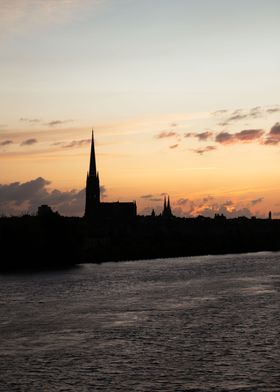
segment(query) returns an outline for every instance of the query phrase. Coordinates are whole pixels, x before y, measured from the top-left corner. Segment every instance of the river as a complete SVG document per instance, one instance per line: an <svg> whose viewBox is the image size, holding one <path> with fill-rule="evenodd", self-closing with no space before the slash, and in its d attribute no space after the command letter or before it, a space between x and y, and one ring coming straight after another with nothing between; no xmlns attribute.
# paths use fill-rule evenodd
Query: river
<svg viewBox="0 0 280 392"><path fill-rule="evenodd" d="M43 392L54 391L181 391L254 391L267 392L280 391L280 357L279 342L280 320L280 253L263 252L254 254L194 257L85 265L62 271L0 275L0 391L8 392L13 391Z"/></svg>

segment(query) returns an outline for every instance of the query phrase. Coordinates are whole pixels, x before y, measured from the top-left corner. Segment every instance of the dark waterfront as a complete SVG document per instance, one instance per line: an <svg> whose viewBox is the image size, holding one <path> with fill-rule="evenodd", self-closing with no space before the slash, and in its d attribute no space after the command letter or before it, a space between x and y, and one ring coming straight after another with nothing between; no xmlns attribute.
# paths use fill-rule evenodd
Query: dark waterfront
<svg viewBox="0 0 280 392"><path fill-rule="evenodd" d="M259 253L253 254L218 256L207 256L187 258L84 265L64 271L0 275L0 345L1 349L0 366L0 391L193 391L246 391L275 392L280 390L280 362L279 341L280 319L279 311L280 293L280 253Z"/></svg>

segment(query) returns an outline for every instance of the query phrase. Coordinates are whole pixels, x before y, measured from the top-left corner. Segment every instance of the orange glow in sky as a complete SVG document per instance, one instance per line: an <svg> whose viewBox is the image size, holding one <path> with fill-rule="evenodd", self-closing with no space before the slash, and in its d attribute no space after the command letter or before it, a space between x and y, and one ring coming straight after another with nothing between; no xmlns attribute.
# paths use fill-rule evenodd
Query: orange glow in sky
<svg viewBox="0 0 280 392"><path fill-rule="evenodd" d="M270 209L276 219L280 214L280 129L279 74L280 52L278 47L280 2L276 1L254 2L253 8L239 0L232 4L219 0L214 0L210 5L200 1L110 1L54 1L35 2L31 0L3 0L0 22L0 81L1 85L0 152L0 213L9 214L35 210L38 203L47 202L62 213L69 215L83 215L83 193L89 160L91 129L95 130L97 166L104 189L103 199L125 201L136 200L139 213L149 214L153 208L159 213L162 208L164 195L169 193L174 213L180 216L212 215L223 212L229 216L244 215L267 216Z"/></svg>

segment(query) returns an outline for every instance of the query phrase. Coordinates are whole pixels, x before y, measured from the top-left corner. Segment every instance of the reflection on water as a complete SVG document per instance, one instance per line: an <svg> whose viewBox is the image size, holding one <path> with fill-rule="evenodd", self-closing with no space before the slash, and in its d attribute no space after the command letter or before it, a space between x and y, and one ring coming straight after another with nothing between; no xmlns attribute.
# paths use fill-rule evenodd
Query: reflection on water
<svg viewBox="0 0 280 392"><path fill-rule="evenodd" d="M260 253L241 255L214 256L91 265L84 265L77 269L24 275L0 275L0 391L199 391L280 391L279 315L280 285L280 253Z"/></svg>

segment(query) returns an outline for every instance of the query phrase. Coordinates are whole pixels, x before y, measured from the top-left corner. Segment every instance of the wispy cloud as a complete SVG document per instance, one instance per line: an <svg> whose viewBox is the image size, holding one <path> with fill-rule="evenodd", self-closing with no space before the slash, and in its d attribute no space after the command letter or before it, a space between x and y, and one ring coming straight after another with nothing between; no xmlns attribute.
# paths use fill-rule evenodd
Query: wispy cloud
<svg viewBox="0 0 280 392"><path fill-rule="evenodd" d="M38 142L37 139L33 138L29 138L31 139L27 139L23 141L20 145L23 146L30 146L36 144Z"/></svg>
<svg viewBox="0 0 280 392"><path fill-rule="evenodd" d="M155 136L158 139L168 138L180 136L179 135L177 132L173 131L162 131Z"/></svg>
<svg viewBox="0 0 280 392"><path fill-rule="evenodd" d="M73 122L73 120L53 120L51 121L44 124L44 125L48 126L53 127L68 123Z"/></svg>
<svg viewBox="0 0 280 392"><path fill-rule="evenodd" d="M0 141L0 146L5 146L13 144L13 141L11 140L5 140L1 142Z"/></svg>
<svg viewBox="0 0 280 392"><path fill-rule="evenodd" d="M274 107L267 109L267 113L272 114L280 112L280 106L275 106L277 107Z"/></svg>
<svg viewBox="0 0 280 392"><path fill-rule="evenodd" d="M77 148L82 147L91 143L91 139L83 139L81 140L74 140L67 144L63 145L64 148Z"/></svg>
<svg viewBox="0 0 280 392"><path fill-rule="evenodd" d="M196 138L200 141L207 141L209 139L213 136L213 132L211 131L203 131L205 132L195 133L196 132L190 133L185 133L184 136L185 138L189 138L192 137Z"/></svg>
<svg viewBox="0 0 280 392"><path fill-rule="evenodd" d="M261 198L258 198L251 200L250 204L251 202L251 206L252 204L254 206L260 203L264 200L264 197L259 197Z"/></svg>
<svg viewBox="0 0 280 392"><path fill-rule="evenodd" d="M207 152L210 152L216 150L216 147L214 146L205 146L207 147L203 148L192 149L192 151L200 155L202 155Z"/></svg>
<svg viewBox="0 0 280 392"><path fill-rule="evenodd" d="M186 205L190 200L187 198L181 198L177 200L176 203L176 204L181 206L182 205Z"/></svg>
<svg viewBox="0 0 280 392"><path fill-rule="evenodd" d="M169 148L171 149L175 149L180 145L178 144L173 144L175 145L170 145Z"/></svg>
<svg viewBox="0 0 280 392"><path fill-rule="evenodd" d="M146 194L139 197L142 199L144 199L149 201L150 202L161 202L162 200L161 196L160 198L159 196L161 195Z"/></svg>
<svg viewBox="0 0 280 392"><path fill-rule="evenodd" d="M224 115L229 111L226 109L220 109L222 110L217 110L211 113L211 115L216 116Z"/></svg>
<svg viewBox="0 0 280 392"><path fill-rule="evenodd" d="M22 118L24 117L20 118L20 121L23 122L33 124L40 123L41 121L40 119L36 118Z"/></svg>
<svg viewBox="0 0 280 392"><path fill-rule="evenodd" d="M232 111L224 110L216 111L211 114L215 116L224 118L217 124L220 125L224 127L232 123L244 120L254 119L263 117L267 114L273 114L279 112L280 112L280 106L278 105L273 105L275 106L267 107L257 106L250 109L239 109Z"/></svg>

